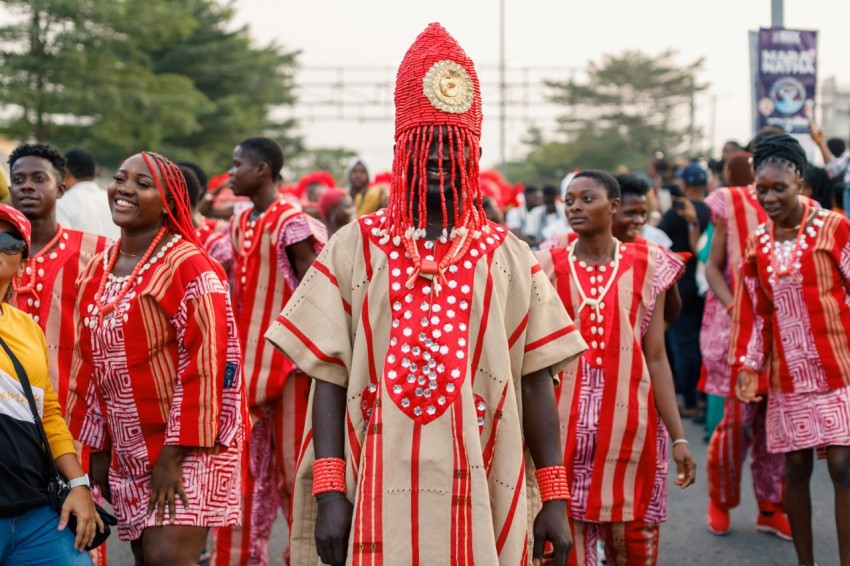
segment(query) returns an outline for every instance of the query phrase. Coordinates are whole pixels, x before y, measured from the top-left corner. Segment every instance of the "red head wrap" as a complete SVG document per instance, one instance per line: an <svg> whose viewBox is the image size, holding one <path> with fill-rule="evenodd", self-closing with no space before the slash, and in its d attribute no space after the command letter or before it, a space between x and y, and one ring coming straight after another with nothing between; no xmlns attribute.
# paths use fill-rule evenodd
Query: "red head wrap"
<svg viewBox="0 0 850 566"><path fill-rule="evenodd" d="M299 180L295 194L302 199L306 198L306 192L310 185L315 184L321 184L328 188L335 187L336 183L332 175L327 171L314 171L305 175Z"/></svg>
<svg viewBox="0 0 850 566"><path fill-rule="evenodd" d="M470 230L477 236L487 222L481 206L478 165L482 112L479 80L472 61L456 41L437 23L432 23L419 36L407 52L398 70L395 94L396 115L395 128L396 144L388 215L391 223L389 231L393 236L403 236L407 239L416 239L425 235L427 178L426 167L429 150L433 143L439 143L440 149L447 148L452 163L450 171L453 196L453 233L467 234ZM445 201L448 195L442 195L444 228L449 226L449 211Z"/></svg>
<svg viewBox="0 0 850 566"><path fill-rule="evenodd" d="M339 188L330 188L325 190L319 198L318 207L320 217L323 221L327 221L328 215L349 193L347 190Z"/></svg>

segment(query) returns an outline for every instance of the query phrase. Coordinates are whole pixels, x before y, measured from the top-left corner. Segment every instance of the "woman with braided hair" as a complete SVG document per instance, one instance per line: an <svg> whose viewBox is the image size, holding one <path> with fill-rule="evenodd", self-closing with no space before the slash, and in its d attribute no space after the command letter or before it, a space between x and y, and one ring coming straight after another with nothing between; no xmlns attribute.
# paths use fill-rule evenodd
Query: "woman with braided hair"
<svg viewBox="0 0 850 566"><path fill-rule="evenodd" d="M782 133L762 140L755 148L753 156L757 197L768 218L749 238L735 295L731 341L733 375L737 376L736 397L747 404L760 402L769 389L766 421L767 451L785 453L785 504L800 565L814 566L809 484L813 465L815 447L825 452L835 492L835 508L841 566L850 566L850 339L850 221L837 213L812 208L811 202L799 197L807 159L797 140Z"/></svg>
<svg viewBox="0 0 850 566"><path fill-rule="evenodd" d="M121 227L122 238L94 258L78 280L77 337L67 410L71 433L92 450L92 476L112 502L119 520L119 538L130 540L137 564L197 564L209 527L229 526L240 522L240 462L247 421L240 353L225 275L221 267L200 247L191 218L185 180L176 165L160 155L144 152L124 160L107 192L114 222Z"/></svg>

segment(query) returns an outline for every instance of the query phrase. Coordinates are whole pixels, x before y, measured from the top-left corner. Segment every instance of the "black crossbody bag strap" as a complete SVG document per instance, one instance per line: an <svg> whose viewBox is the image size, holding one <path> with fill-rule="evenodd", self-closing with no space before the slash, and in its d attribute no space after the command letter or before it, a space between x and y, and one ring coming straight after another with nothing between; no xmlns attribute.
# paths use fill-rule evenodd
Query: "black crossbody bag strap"
<svg viewBox="0 0 850 566"><path fill-rule="evenodd" d="M0 344L13 364L19 380L22 385L41 438L49 463L53 476L61 478L55 463L41 418L38 412L31 386L26 373L21 363L11 350L5 341L0 336Z"/></svg>

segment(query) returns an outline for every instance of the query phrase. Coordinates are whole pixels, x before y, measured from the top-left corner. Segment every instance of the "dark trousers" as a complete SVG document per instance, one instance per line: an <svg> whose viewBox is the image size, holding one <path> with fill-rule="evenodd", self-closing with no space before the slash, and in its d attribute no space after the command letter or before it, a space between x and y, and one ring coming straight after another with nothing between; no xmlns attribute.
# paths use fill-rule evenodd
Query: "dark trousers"
<svg viewBox="0 0 850 566"><path fill-rule="evenodd" d="M699 340L702 315L701 310L697 312L683 312L677 320L669 325L666 338L667 346L669 350L668 354L673 372L676 392L683 396L686 408L696 408L698 397L697 385L699 381L701 369L701 356Z"/></svg>

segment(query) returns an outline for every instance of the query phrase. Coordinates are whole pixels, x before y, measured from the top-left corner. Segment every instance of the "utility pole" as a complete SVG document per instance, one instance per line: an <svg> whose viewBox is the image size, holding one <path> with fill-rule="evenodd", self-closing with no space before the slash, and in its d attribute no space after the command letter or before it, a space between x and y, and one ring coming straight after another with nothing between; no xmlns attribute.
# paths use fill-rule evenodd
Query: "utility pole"
<svg viewBox="0 0 850 566"><path fill-rule="evenodd" d="M507 95L506 74L505 26L505 0L500 0L499 33L499 80L500 102L499 145L500 170L503 177L507 178L506 149L506 99Z"/></svg>
<svg viewBox="0 0 850 566"><path fill-rule="evenodd" d="M784 0L771 0L771 27L776 28L784 28Z"/></svg>

